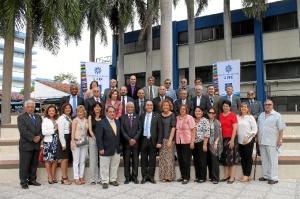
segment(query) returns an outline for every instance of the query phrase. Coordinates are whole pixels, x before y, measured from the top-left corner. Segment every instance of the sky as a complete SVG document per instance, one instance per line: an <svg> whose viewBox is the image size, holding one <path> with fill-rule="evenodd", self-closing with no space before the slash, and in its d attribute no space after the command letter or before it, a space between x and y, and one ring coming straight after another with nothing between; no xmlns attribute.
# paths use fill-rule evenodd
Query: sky
<svg viewBox="0 0 300 199"><path fill-rule="evenodd" d="M37 68L33 70L37 78L54 79L54 76L63 73L70 73L74 75L79 82L80 72L80 61L88 61L89 57L89 32L85 26L82 36L82 40L76 45L74 41L66 45L63 38L61 38L61 42L59 54L55 56L46 50L42 49L39 45L35 46L35 50L37 51L37 55L34 58ZM107 26L107 36L108 42L107 47L100 43L99 35L96 38L96 58L108 56L112 56L112 33L110 30L109 26ZM211 14L220 13L223 11L223 0L209 0L209 6L202 12L200 16L211 15ZM187 19L187 15L185 1L181 0L175 9L173 8L173 21L178 21ZM241 0L235 0L231 2L231 10L233 10L241 8ZM136 21L134 29L135 30L141 29ZM270 0L267 2L273 2L279 0ZM126 32L132 31L131 29L127 29Z"/></svg>

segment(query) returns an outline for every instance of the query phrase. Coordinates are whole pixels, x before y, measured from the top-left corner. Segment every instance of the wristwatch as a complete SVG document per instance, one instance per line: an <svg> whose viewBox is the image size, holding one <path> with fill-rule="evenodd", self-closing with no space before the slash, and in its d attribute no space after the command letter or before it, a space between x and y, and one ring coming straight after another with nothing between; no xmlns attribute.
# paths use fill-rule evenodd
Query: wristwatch
<svg viewBox="0 0 300 199"><path fill-rule="evenodd" d="M218 142L214 142L214 144L218 144Z"/></svg>

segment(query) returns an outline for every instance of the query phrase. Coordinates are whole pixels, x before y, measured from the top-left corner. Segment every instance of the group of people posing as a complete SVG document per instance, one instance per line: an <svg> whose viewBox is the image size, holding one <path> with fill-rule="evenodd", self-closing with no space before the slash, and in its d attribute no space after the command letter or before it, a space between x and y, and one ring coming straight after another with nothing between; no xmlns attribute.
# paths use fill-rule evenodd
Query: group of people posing
<svg viewBox="0 0 300 199"><path fill-rule="evenodd" d="M53 104L46 108L43 121L39 115L33 113L34 107L34 102L29 100L25 104L25 113L18 117L18 125L20 133L20 179L22 188L26 188L30 185L40 186L36 181L36 174L39 144L43 140L45 166L47 171L49 184L57 183L55 176L57 161L61 159L62 184L68 185L72 183L68 178L68 165L69 159L73 158L73 168L75 183L79 185L85 183L84 176L86 153L89 152L90 184L95 185L99 182L105 190L109 185L118 186L117 173L120 161L120 154L123 153L124 165L125 184L132 182L136 184L149 182L156 183L154 179L157 160L159 154L159 178L164 182L178 181L186 185L190 180L191 159L193 159L195 170L195 182L202 183L208 180L215 184L226 182L230 184L235 181L236 165L241 162L243 174L238 180L244 182L249 181L253 163L252 156L255 139L258 131L258 142L260 147L263 170L263 175L259 180L274 184L278 182L278 156L277 149L282 143L283 130L285 126L280 114L273 110L273 102L269 100L264 101L265 113L260 102L255 100L255 94L252 90L247 93L248 98L246 102L241 103L240 98L233 95L233 89L230 85L226 89L227 95L221 98L215 94L215 89L213 84L203 88L201 78L195 79L195 88L188 88L186 78L181 80L181 86L176 90L171 89L171 81L167 78L161 87L154 86L155 78L151 76L147 78L148 85L141 89L136 83L136 78L133 74L130 78L130 84L117 89L117 83L115 79L110 80L110 88L106 89L102 96L97 82L93 81L83 100L78 95L78 86L72 84L70 88L71 95L62 98L58 111ZM180 171L180 175L176 180L175 167L175 160L177 154ZM141 167L142 179L139 183L138 176L139 154L141 155ZM219 161L224 165L224 176L220 180Z"/></svg>

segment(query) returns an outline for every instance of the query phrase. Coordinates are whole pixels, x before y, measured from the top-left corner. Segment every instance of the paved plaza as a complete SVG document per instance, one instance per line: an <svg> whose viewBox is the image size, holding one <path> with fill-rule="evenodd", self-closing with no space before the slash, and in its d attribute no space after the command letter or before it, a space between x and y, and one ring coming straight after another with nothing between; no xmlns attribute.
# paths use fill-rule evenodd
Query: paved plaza
<svg viewBox="0 0 300 199"><path fill-rule="evenodd" d="M206 182L202 184L196 183L191 181L186 185L176 182L157 182L157 184L152 184L148 182L145 184L139 184L137 185L132 183L125 185L121 181L120 186L114 187L110 185L108 189L104 190L101 185L92 185L88 184L82 185L75 185L75 183L69 186L58 184L50 185L46 182L42 182L42 186L38 187L31 186L26 190L22 189L18 183L0 184L0 198L21 199L61 198L65 199L76 198L109 198L116 199L120 198L129 199L140 199L149 198L154 199L185 198L226 199L236 198L245 199L269 198L272 199L291 199L300 198L299 188L300 180L281 180L278 184L270 185L266 182L252 181L245 183L235 181L233 184L221 183L215 185L210 182Z"/></svg>

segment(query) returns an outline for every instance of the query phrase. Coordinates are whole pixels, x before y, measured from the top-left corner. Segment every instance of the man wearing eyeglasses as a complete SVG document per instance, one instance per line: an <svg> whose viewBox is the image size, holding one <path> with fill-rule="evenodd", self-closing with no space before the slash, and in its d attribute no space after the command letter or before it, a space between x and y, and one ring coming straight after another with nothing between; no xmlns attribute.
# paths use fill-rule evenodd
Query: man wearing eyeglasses
<svg viewBox="0 0 300 199"><path fill-rule="evenodd" d="M177 98L175 90L174 91L171 87L171 81L170 79L166 79L164 82L164 85L166 89L166 96L168 96L172 98L173 100L174 103L176 99L177 101Z"/></svg>
<svg viewBox="0 0 300 199"><path fill-rule="evenodd" d="M265 112L261 113L258 118L258 139L261 156L262 163L263 175L258 181L267 181L270 185L278 183L278 156L280 148L282 144L283 130L286 126L284 122L280 113L276 112L273 108L273 102L269 99L267 99L264 104L265 108Z"/></svg>
<svg viewBox="0 0 300 199"><path fill-rule="evenodd" d="M258 117L263 111L262 103L259 101L255 100L255 96L256 96L254 91L252 90L251 90L247 92L248 101L245 101L249 104L251 111L251 115L253 115L253 117L257 120Z"/></svg>
<svg viewBox="0 0 300 199"><path fill-rule="evenodd" d="M189 87L187 85L187 79L185 78L183 78L180 83L182 85L180 86L179 87L176 91L177 100L178 99L180 99L180 94L181 90L186 90L188 94L189 92Z"/></svg>
<svg viewBox="0 0 300 199"><path fill-rule="evenodd" d="M86 99L85 106L85 108L87 112L87 116L92 115L93 111L93 105L97 102L101 103L102 107L105 107L103 101L102 99L101 101L100 95L101 97L101 93L99 87L95 87L93 90L93 97ZM101 109L101 113L102 115L102 111Z"/></svg>

